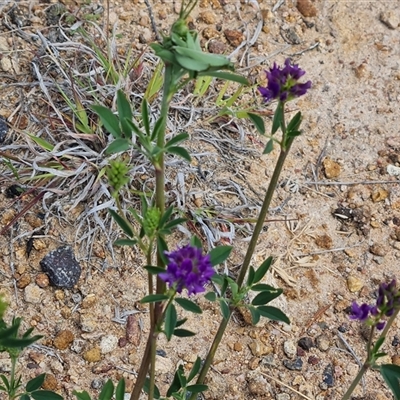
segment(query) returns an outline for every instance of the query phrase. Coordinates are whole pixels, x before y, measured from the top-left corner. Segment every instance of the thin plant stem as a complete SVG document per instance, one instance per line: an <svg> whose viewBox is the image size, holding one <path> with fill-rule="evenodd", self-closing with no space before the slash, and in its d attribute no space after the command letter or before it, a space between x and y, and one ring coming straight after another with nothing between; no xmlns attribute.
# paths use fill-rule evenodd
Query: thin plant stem
<svg viewBox="0 0 400 400"><path fill-rule="evenodd" d="M154 305L154 310L153 317L150 317L152 323L141 365L139 370L137 379L131 395L130 400L139 400L140 394L145 382L146 377L150 367L150 382L154 382L155 360L157 336L156 327L160 320L162 313L162 304L159 302ZM167 116L172 95L173 67L170 65L165 65L164 83L161 109L160 116L163 120L157 138L157 146L162 149L165 147L165 135ZM155 196L155 203L162 216L165 210L165 165L163 152L162 151L154 164L156 181ZM156 293L163 293L165 289L165 283L157 277L157 284ZM160 249L157 249L157 263L158 267L164 267L165 265L160 253ZM149 397L153 390L154 384L150 384Z"/></svg>
<svg viewBox="0 0 400 400"><path fill-rule="evenodd" d="M244 261L236 281L240 288L242 285L246 274L260 234L264 224L271 202L274 193L285 161L293 142L294 138L290 138L287 142L286 147L281 146L281 150L263 202L252 237L249 244ZM232 314L232 310L230 310L228 318L221 321L219 328L208 353L204 364L197 380L197 384L202 384L213 361L217 349L221 341ZM281 142L285 144L286 134L285 128L283 120L282 125L283 136ZM189 400L195 400L197 394L192 394Z"/></svg>
<svg viewBox="0 0 400 400"><path fill-rule="evenodd" d="M232 314L232 311L230 310L228 318L223 318L221 322L212 344L204 362L203 366L201 370L198 378L196 384L202 384L210 368L214 358L219 345L221 341ZM197 393L193 393L189 398L189 400L195 400L197 397Z"/></svg>
<svg viewBox="0 0 400 400"><path fill-rule="evenodd" d="M246 252L246 254L237 279L236 282L240 288L242 285L247 272L249 268L252 257L256 247L259 236L263 228L268 211L281 173L287 156L294 140L294 138L290 138L284 149L283 145L286 140L286 128L284 118L284 112L283 110L282 115L281 130L282 128L282 141L280 153L263 202L260 212L257 218L257 222Z"/></svg>

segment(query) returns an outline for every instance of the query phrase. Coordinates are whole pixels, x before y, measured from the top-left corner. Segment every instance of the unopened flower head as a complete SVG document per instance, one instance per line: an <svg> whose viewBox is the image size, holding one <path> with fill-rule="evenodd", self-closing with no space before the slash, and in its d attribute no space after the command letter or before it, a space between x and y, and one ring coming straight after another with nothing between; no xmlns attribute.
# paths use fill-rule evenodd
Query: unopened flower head
<svg viewBox="0 0 400 400"><path fill-rule="evenodd" d="M215 272L211 264L210 257L209 255L203 255L201 249L190 245L184 247L172 252L166 252L165 255L167 256L168 260L166 271L158 275L162 280L166 282L180 294L184 288L188 289L188 295L200 293L205 291L204 285L210 281Z"/></svg>
<svg viewBox="0 0 400 400"><path fill-rule="evenodd" d="M311 81L307 81L306 83L299 83L298 81L305 73L305 71L299 68L297 64L292 65L289 58L285 60L285 66L282 68L277 66L275 62L273 66L269 71L265 71L267 76L268 82L267 87L259 87L258 89L266 102L276 99L282 102L286 102L306 94L307 90L311 88Z"/></svg>

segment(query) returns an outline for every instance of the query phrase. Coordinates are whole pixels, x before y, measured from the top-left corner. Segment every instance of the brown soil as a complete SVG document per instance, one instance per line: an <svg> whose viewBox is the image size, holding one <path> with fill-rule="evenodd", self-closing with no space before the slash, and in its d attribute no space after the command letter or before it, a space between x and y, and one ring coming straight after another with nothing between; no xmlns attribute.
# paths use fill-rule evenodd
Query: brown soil
<svg viewBox="0 0 400 400"><path fill-rule="evenodd" d="M285 291L281 304L293 322L289 327L263 320L253 328L240 313L234 316L209 375L206 399L339 399L358 371L358 364L365 356L365 332L348 318L348 308L353 300L372 302L378 284L398 276L400 252L400 187L396 167L400 167L399 103L400 99L400 8L398 2L336 2L303 0L276 2L202 0L191 16L193 27L201 32L203 46L232 55L240 72L256 83L273 62L281 63L289 56L303 68L314 85L308 94L290 106L304 112L303 135L296 141L280 181L270 216L253 260L256 266L271 254L277 258L271 279ZM146 292L146 275L142 268L144 261L138 249L112 248L112 242L118 235L104 209L88 216L88 212L108 200L92 191L78 204L73 204L88 181L73 187L67 179L59 181L0 238L1 291L11 304L9 315L23 316L25 327L35 326L35 333L46 336L39 344L26 350L19 364L25 380L46 371L49 375L47 386L72 400L74 389L97 393L105 380L126 377L128 390L133 385L148 332L146 308L138 303ZM187 242L189 236L198 232L207 247L230 243L234 231L234 250L226 267L234 276L241 262L252 225L244 219L256 216L278 152L262 156L263 140L244 120L221 117L210 123L220 109L214 102L222 86L212 86L209 94L199 100L184 92L173 104L175 123L168 128L173 132L188 131L191 137L188 146L194 160L190 166L172 159L168 167L169 199L193 222L175 235L170 247ZM62 125L44 92L46 86L64 118L72 115L52 85L60 71L50 71L49 51L54 55L55 48L44 48L38 31L52 44L66 41L57 32L57 10L48 13L49 4L31 2L0 4L2 23L0 30L0 114L11 126L0 151L27 160L41 155L42 150L27 137L28 132L50 141L79 140L83 137L62 136ZM116 42L122 54L130 47L135 55L145 54L141 70L132 70L130 86L133 94L142 94L155 65L147 44L156 39L146 1L136 0L129 2L111 2L108 16L110 31L115 28ZM204 314L190 317L186 327L198 333L194 340L173 339L170 343L161 338L157 366L158 386L163 394L180 362L188 369L198 355L204 359L221 317L216 306L199 297ZM48 252L63 244L71 245L84 271L78 284L72 290L60 290L49 285L38 264ZM1 228L7 225L41 190L12 199L6 197L6 187L18 182L0 157L2 192L0 196ZM354 393L357 399L388 399L392 396L377 373L370 371ZM149 2L158 33L163 32L177 16L179 3L153 0ZM77 15L80 22L88 15L104 28L108 13L97 7L68 1L62 10ZM151 190L153 183L152 171L137 167L132 185L135 190ZM385 362L398 362L398 323L385 343ZM316 345L308 351L298 348L298 340L309 336ZM256 104L256 90L243 96L242 107ZM9 359L1 354L0 369L9 373ZM34 232L37 236L28 258L26 244ZM68 55L71 71L84 64ZM299 371L287 368L299 357L303 363ZM88 21L84 23L96 40L100 38ZM18 159L13 163L22 172L24 166ZM31 61L41 68L42 81ZM60 60L68 50L58 48ZM133 196L129 205L138 205L138 199ZM68 26L64 16L60 25Z"/></svg>

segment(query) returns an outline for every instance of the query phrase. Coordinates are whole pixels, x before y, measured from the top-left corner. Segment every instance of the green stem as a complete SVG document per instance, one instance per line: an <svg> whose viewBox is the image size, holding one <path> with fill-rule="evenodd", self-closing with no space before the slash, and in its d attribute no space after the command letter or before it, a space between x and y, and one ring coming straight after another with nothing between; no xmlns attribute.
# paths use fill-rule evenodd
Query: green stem
<svg viewBox="0 0 400 400"><path fill-rule="evenodd" d="M265 221L271 202L274 193L286 158L289 152L294 139L295 138L291 138L287 141L285 149L281 146L280 154L278 159L265 196L262 207L255 226L254 231L247 250L244 261L241 268L236 282L241 289L245 276L250 265L251 259L255 249L257 242ZM198 378L197 384L202 384L213 361L217 349L220 343L231 316L233 310L230 310L229 317L221 321L219 328L207 356ZM283 133L282 138L282 143L285 143L286 139L286 129L284 121L284 117L283 118L281 128ZM194 393L188 400L195 400L196 396Z"/></svg>
<svg viewBox="0 0 400 400"><path fill-rule="evenodd" d="M252 237L249 243L245 257L236 282L241 287L243 283L244 279L249 268L252 257L255 250L258 239L264 225L266 217L267 216L272 199L274 193L286 158L290 150L290 148L293 142L293 138L289 140L286 149L281 148L280 154L278 159L262 205L254 230Z"/></svg>
<svg viewBox="0 0 400 400"><path fill-rule="evenodd" d="M154 384L154 375L156 348L158 333L156 329L162 315L162 302L155 303L153 316L150 317L152 323L141 365L139 370L137 379L131 395L130 400L139 400L140 395L150 366L150 383L153 379ZM162 149L165 147L165 134L167 118L170 102L172 98L173 78L173 65L166 65L165 68L163 92L162 102L160 114L163 120L157 139L157 146ZM154 164L156 181L155 196L155 203L161 214L165 212L165 169L164 154L162 151ZM157 277L157 286L156 293L164 293L166 284ZM165 267L164 262L160 255L160 251L157 251L157 265L160 267ZM154 385L150 384L149 399L153 389ZM151 292L154 290L151 287Z"/></svg>
<svg viewBox="0 0 400 400"><path fill-rule="evenodd" d="M209 351L205 360L198 378L196 384L202 384L210 368L215 356L215 354L221 341L232 314L232 311L230 310L228 318L222 320L219 327ZM192 393L188 400L197 400L197 393Z"/></svg>
<svg viewBox="0 0 400 400"><path fill-rule="evenodd" d="M356 377L341 400L348 400L350 397L355 388L358 384L362 378L364 374L369 368L370 366L368 362L366 361L361 368Z"/></svg>
<svg viewBox="0 0 400 400"><path fill-rule="evenodd" d="M156 331L151 338L150 353L151 362L150 367L150 372L149 387L148 398L149 400L153 400L154 396L155 376L155 370L156 350L158 333Z"/></svg>

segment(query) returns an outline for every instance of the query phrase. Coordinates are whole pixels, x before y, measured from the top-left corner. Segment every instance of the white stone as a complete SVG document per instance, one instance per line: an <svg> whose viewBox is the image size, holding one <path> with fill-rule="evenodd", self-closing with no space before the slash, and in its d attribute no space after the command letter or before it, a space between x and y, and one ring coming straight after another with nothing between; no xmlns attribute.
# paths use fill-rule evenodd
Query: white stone
<svg viewBox="0 0 400 400"><path fill-rule="evenodd" d="M24 292L24 298L27 303L38 304L42 301L41 300L43 294L43 290L39 288L36 284L32 283L25 287Z"/></svg>
<svg viewBox="0 0 400 400"><path fill-rule="evenodd" d="M100 349L102 354L110 353L111 352L117 348L118 343L118 339L116 336L112 335L105 335L107 336L103 336L100 343Z"/></svg>

